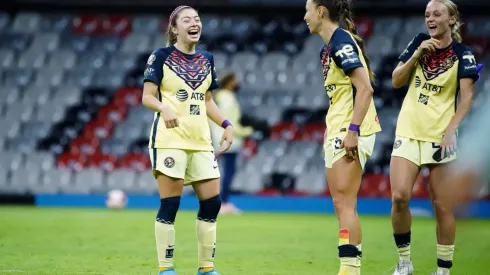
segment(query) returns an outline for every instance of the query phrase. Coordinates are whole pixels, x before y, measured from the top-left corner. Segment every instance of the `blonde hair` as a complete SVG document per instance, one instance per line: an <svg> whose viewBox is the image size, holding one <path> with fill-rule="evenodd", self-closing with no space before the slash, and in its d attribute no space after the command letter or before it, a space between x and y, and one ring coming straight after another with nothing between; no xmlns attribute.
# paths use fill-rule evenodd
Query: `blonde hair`
<svg viewBox="0 0 490 275"><path fill-rule="evenodd" d="M431 2L433 1L438 2L444 5L447 9L450 17L454 16L456 19L456 23L450 26L451 28L451 35L453 39L460 43L462 42L461 29L462 26L461 17L457 6L453 1L449 0L431 0Z"/></svg>
<svg viewBox="0 0 490 275"><path fill-rule="evenodd" d="M176 34L172 32L172 27L176 27L177 23L178 16L181 11L187 9L193 9L192 7L183 5L175 8L173 12L171 14L169 18L169 22L166 35L167 37L167 47L173 45L177 43L177 36Z"/></svg>

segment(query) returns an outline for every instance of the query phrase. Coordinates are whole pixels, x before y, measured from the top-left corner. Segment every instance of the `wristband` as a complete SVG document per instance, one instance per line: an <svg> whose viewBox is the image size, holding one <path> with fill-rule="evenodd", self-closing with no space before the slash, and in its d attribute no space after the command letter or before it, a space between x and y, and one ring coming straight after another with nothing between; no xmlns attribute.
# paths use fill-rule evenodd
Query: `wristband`
<svg viewBox="0 0 490 275"><path fill-rule="evenodd" d="M229 126L233 126L232 125L228 120L224 120L221 125L221 127L225 129Z"/></svg>
<svg viewBox="0 0 490 275"><path fill-rule="evenodd" d="M354 124L351 123L349 126L349 131L351 131L359 133L360 131L360 125Z"/></svg>

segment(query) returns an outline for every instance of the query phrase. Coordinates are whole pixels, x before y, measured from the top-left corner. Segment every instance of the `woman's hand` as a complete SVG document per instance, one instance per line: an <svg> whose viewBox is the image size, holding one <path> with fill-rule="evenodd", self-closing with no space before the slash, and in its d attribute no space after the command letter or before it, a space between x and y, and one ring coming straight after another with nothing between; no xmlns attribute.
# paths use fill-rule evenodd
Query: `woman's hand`
<svg viewBox="0 0 490 275"><path fill-rule="evenodd" d="M179 121L177 115L174 111L167 107L163 107L161 111L165 124L166 128L169 129L174 128L179 126Z"/></svg>
<svg viewBox="0 0 490 275"><path fill-rule="evenodd" d="M219 145L220 147L219 152L225 152L229 149L233 142L233 128L230 124L230 126L226 127L224 131L221 139Z"/></svg>
<svg viewBox="0 0 490 275"><path fill-rule="evenodd" d="M447 129L442 140L441 147L441 159L443 159L447 156L448 157L456 153L457 147L457 142L456 131L451 129Z"/></svg>
<svg viewBox="0 0 490 275"><path fill-rule="evenodd" d="M422 42L420 46L418 48L416 53L416 55L418 51L419 56L423 56L428 53L433 52L439 47L440 43L440 41L436 39L432 38Z"/></svg>
<svg viewBox="0 0 490 275"><path fill-rule="evenodd" d="M355 159L358 154L358 139L357 132L352 131L348 131L347 135L344 139L342 143L341 148L345 148L347 156L353 159Z"/></svg>

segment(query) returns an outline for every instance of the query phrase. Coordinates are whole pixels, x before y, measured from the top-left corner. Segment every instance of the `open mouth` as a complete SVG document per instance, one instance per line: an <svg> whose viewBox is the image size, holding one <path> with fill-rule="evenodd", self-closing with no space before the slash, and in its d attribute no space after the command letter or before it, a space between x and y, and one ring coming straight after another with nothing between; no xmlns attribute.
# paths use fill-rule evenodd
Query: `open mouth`
<svg viewBox="0 0 490 275"><path fill-rule="evenodd" d="M187 33L191 36L198 36L199 32L199 30L191 30Z"/></svg>
<svg viewBox="0 0 490 275"><path fill-rule="evenodd" d="M429 30L433 30L437 29L437 26L433 25L429 25L428 29L429 27Z"/></svg>

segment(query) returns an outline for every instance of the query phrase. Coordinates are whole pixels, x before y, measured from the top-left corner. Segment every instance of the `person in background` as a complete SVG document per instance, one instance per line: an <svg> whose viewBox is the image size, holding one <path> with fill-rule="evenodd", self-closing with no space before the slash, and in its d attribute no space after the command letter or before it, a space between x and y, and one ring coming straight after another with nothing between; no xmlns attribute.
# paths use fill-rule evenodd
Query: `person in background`
<svg viewBox="0 0 490 275"><path fill-rule="evenodd" d="M222 200L221 213L239 213L240 211L234 204L229 201L231 187L237 166L237 159L239 156L243 143L243 139L253 134L254 129L249 126L245 127L240 123L241 119L241 111L239 103L237 99L236 94L239 89L239 81L237 75L232 72L224 72L219 78L221 89L216 92L214 96L215 101L224 116L228 118L234 129L233 133L234 137L234 141L229 150L221 154L223 176L222 174L222 183L221 198ZM211 124L212 135L215 142L220 140L223 131L222 129Z"/></svg>

